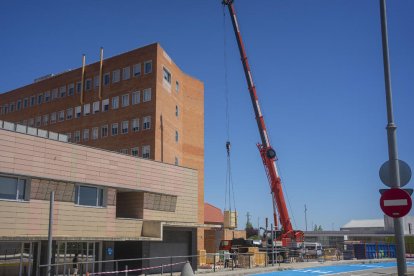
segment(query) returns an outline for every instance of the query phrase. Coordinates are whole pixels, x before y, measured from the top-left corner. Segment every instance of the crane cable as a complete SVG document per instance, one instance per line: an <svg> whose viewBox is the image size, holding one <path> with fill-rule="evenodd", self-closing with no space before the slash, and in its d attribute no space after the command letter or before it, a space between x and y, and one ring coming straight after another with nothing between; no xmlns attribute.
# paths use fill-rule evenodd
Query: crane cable
<svg viewBox="0 0 414 276"><path fill-rule="evenodd" d="M230 139L230 124L229 103L229 99L228 76L227 53L226 26L226 22L225 5L223 5L223 46L224 50L223 54L224 64L224 75L225 97L225 122L226 134L227 142L226 140L227 160L226 180L225 187L225 210L227 207L227 198L228 202L229 211L232 211L232 207L233 205L235 212L236 210L234 191L234 185L232 177L231 166L230 150L231 146Z"/></svg>

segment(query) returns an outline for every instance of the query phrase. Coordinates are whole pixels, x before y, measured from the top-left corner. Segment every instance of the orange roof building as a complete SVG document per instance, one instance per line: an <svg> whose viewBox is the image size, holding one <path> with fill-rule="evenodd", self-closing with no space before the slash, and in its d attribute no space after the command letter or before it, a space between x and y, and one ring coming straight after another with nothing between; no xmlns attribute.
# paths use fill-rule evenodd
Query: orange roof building
<svg viewBox="0 0 414 276"><path fill-rule="evenodd" d="M207 224L224 224L224 216L220 208L218 208L208 203L204 203L204 223Z"/></svg>

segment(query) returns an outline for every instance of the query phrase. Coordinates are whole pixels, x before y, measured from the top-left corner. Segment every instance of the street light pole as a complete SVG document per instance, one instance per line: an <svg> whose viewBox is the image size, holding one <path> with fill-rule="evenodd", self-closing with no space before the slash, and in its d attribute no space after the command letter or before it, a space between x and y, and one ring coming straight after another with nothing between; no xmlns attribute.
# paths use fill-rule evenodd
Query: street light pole
<svg viewBox="0 0 414 276"><path fill-rule="evenodd" d="M383 63L384 61L384 74L386 95L387 115L388 122L387 127L388 149L391 177L393 184L393 188L400 188L400 178L397 147L396 128L393 117L393 115L391 81L389 59L387 23L386 12L386 4L385 0L380 0L381 27L382 35ZM399 276L405 275L407 274L407 270L405 254L405 246L403 226L403 218L394 218L394 231L396 242L396 249L398 273Z"/></svg>

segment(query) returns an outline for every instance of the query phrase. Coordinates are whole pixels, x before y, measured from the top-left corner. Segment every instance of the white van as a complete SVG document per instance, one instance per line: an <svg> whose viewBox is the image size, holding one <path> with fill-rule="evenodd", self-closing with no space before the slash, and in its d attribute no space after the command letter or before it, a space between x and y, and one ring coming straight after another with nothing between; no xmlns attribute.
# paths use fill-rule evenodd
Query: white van
<svg viewBox="0 0 414 276"><path fill-rule="evenodd" d="M323 249L321 243L311 242L303 242L304 250L305 255L318 257L322 256Z"/></svg>

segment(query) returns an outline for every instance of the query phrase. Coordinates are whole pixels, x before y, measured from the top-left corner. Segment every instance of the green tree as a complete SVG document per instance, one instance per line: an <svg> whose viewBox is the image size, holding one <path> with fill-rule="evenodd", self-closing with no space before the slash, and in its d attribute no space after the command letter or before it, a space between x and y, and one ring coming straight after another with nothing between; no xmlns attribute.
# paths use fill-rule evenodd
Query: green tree
<svg viewBox="0 0 414 276"><path fill-rule="evenodd" d="M323 231L323 229L321 225L320 224L317 231Z"/></svg>

